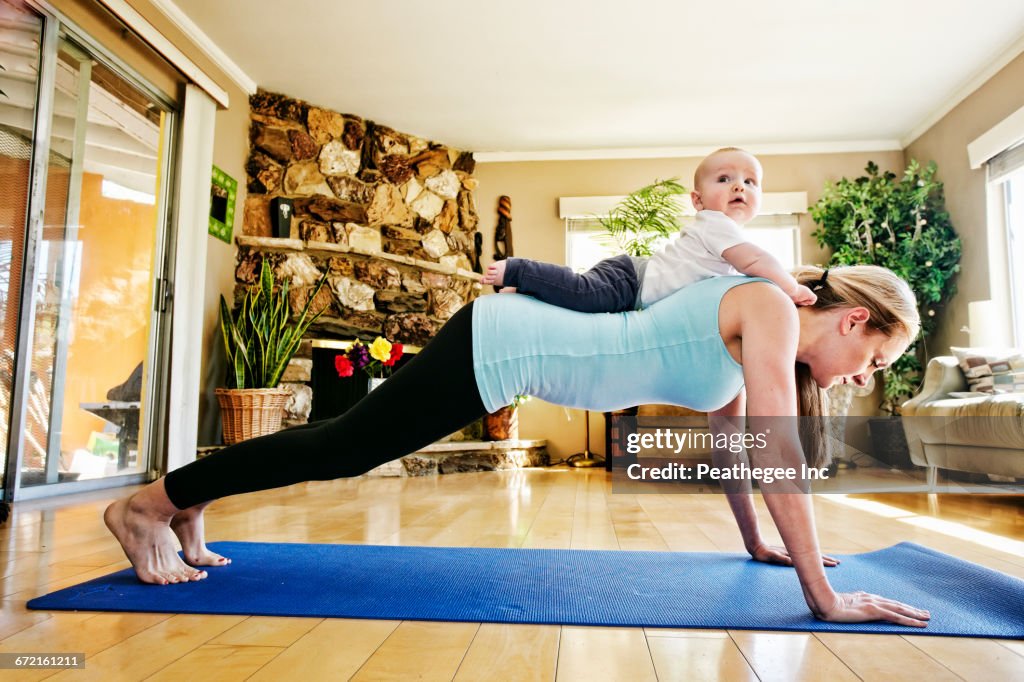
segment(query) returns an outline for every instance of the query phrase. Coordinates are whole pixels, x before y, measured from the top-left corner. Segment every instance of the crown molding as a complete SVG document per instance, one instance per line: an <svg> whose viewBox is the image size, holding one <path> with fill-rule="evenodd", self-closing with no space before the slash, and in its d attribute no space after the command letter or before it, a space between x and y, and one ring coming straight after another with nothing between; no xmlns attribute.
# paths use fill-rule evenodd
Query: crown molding
<svg viewBox="0 0 1024 682"><path fill-rule="evenodd" d="M254 94L257 90L257 83L214 42L208 35L171 0L149 0L153 5L157 9L196 45L203 54L207 57L248 95Z"/></svg>
<svg viewBox="0 0 1024 682"><path fill-rule="evenodd" d="M474 152L473 156L477 163L598 160L611 160L703 157L724 145L700 145L702 146L619 148L564 150ZM761 156L807 154L823 154L857 152L902 151L903 147L897 139L826 142L741 144L737 145L753 154Z"/></svg>
<svg viewBox="0 0 1024 682"><path fill-rule="evenodd" d="M1024 36L1021 36L1005 50L992 61L973 75L959 88L939 107L914 127L901 140L902 147L906 148L936 124L958 105L977 90L1008 64L1024 52Z"/></svg>

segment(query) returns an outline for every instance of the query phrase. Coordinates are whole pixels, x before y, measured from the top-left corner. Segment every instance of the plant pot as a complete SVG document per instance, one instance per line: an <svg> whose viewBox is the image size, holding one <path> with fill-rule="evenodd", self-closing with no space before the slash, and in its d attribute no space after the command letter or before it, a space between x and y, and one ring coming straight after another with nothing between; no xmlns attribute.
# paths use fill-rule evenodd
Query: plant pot
<svg viewBox="0 0 1024 682"><path fill-rule="evenodd" d="M216 388L215 392L221 411L225 444L230 445L259 436L274 433L280 430L285 406L291 395L289 391L280 388L264 389L234 389Z"/></svg>
<svg viewBox="0 0 1024 682"><path fill-rule="evenodd" d="M483 419L484 438L491 441L504 440L515 440L519 439L517 408L510 406L505 406L493 413L486 415Z"/></svg>
<svg viewBox="0 0 1024 682"><path fill-rule="evenodd" d="M913 468L906 436L903 427L901 417L895 416L868 419L868 425L873 447L873 456L893 468L902 469L909 469Z"/></svg>

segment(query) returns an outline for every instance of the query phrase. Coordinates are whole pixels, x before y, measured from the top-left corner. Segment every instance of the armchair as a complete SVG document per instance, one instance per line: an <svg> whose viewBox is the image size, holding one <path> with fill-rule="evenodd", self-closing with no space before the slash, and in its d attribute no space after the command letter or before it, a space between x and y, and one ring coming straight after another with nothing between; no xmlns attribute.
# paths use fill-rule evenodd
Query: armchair
<svg viewBox="0 0 1024 682"><path fill-rule="evenodd" d="M912 460L915 464L927 467L928 484L933 487L937 480L938 468L1018 478L1024 477L1024 393L997 394L981 397L954 397L952 393L969 391L968 384L954 356L941 356L930 359L920 393L902 406L903 421Z"/></svg>

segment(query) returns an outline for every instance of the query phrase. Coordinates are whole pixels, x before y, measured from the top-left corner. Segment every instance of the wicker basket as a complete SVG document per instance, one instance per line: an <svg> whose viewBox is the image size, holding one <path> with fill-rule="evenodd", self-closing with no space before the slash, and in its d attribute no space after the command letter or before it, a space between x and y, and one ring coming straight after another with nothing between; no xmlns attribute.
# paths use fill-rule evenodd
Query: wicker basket
<svg viewBox="0 0 1024 682"><path fill-rule="evenodd" d="M280 431L284 408L291 395L289 391L280 388L264 389L233 389L217 388L215 391L221 411L225 444L230 445L252 438Z"/></svg>

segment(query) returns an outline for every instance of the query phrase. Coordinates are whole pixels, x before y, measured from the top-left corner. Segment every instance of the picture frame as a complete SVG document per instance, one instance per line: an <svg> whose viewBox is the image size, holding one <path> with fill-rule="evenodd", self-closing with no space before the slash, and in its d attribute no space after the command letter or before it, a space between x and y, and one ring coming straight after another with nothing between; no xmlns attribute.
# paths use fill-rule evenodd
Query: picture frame
<svg viewBox="0 0 1024 682"><path fill-rule="evenodd" d="M212 169L211 186L211 200L208 231L210 235L227 243L231 244L238 184L236 180L225 172L214 165Z"/></svg>

